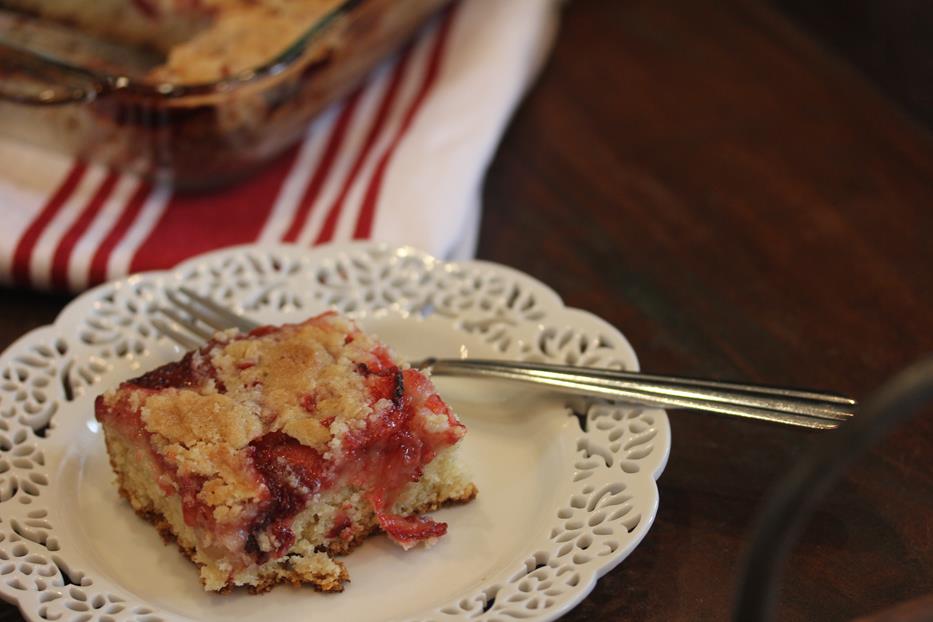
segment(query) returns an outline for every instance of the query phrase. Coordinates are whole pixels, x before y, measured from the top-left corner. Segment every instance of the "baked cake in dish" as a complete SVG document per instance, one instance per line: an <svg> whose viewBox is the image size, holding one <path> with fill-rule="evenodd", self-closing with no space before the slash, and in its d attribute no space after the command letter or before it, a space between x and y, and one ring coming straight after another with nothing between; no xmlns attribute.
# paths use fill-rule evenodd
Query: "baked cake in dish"
<svg viewBox="0 0 933 622"><path fill-rule="evenodd" d="M341 5L344 0L0 0L0 7L11 8L74 25L88 32L120 42L152 48L164 55L164 62L153 70L151 80L181 84L212 82L265 64L283 52L319 20Z"/></svg>
<svg viewBox="0 0 933 622"><path fill-rule="evenodd" d="M329 312L300 323L261 327L247 334L228 330L184 357L127 382L97 398L94 411L103 428L110 460L121 492L138 514L148 519L199 567L204 589L218 591L240 585L262 592L279 582L310 584L323 591L339 591L350 577L337 556L348 552L370 533L381 530L404 548L434 541L446 533L446 525L421 515L449 502L468 502L477 491L458 460L457 450L466 430L423 373L397 362L387 348L344 317Z"/></svg>

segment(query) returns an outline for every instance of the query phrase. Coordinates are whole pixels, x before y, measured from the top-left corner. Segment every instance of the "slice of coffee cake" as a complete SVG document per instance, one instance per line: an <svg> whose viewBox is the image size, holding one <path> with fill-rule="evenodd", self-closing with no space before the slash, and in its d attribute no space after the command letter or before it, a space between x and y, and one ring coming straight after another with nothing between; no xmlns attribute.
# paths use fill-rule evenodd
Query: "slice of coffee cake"
<svg viewBox="0 0 933 622"><path fill-rule="evenodd" d="M346 568L333 556L346 553L369 534L380 529L406 549L420 542L430 543L446 533L446 525L419 515L445 503L469 501L477 491L458 461L455 451L466 430L423 373L396 362L386 347L337 314L328 312L298 324L262 327L247 334L223 332L197 351L128 382L97 398L95 412L104 429L109 456L121 492L137 513L152 521L164 536L174 538L183 552L200 567L202 582L208 591L244 585L261 592L280 582L307 583L326 591L339 591L348 579Z"/></svg>

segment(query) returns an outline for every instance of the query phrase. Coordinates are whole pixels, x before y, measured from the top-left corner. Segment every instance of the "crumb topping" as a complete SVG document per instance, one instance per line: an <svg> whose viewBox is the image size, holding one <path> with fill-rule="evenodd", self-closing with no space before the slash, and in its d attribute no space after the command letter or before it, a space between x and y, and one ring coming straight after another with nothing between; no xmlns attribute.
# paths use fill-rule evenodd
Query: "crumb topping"
<svg viewBox="0 0 933 622"><path fill-rule="evenodd" d="M287 522L317 493L343 481L367 493L381 526L395 540L406 545L442 535L441 522L411 520L391 513L392 501L404 486L417 479L439 449L458 442L465 430L422 373L396 364L385 346L360 331L354 323L330 312L301 323L257 329L246 335L227 330L198 351L129 382L102 398L111 414L128 410L138 414L137 423L128 415L124 429L137 430L149 438L149 446L174 475L163 486L166 494L177 493L182 499L186 521L221 523L243 535L245 551L260 560L285 552L296 539Z"/></svg>
<svg viewBox="0 0 933 622"><path fill-rule="evenodd" d="M331 438L331 433L328 427L317 420L308 418L294 418L287 421L281 430L289 436L297 440L302 444L315 449L320 450L326 447Z"/></svg>
<svg viewBox="0 0 933 622"><path fill-rule="evenodd" d="M255 404L260 413L266 432L282 431L305 445L323 452L334 436L366 419L372 411L363 378L356 372L360 364L365 365L373 359L372 350L376 343L346 320L335 315L326 315L307 323L287 326L258 338L234 338L210 351L211 361L228 395L237 401Z"/></svg>
<svg viewBox="0 0 933 622"><path fill-rule="evenodd" d="M222 444L235 449L242 448L262 432L262 427L259 417L246 403L236 401L228 395L209 393L205 395L191 390L179 389L166 389L145 399L141 412L142 421L149 431L160 436L170 443L190 447L199 443Z"/></svg>

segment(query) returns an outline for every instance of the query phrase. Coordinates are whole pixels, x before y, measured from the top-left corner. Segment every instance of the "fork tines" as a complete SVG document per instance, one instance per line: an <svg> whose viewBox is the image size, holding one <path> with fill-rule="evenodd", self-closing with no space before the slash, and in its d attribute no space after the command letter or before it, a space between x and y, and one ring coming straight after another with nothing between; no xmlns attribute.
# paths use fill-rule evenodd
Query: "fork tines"
<svg viewBox="0 0 933 622"><path fill-rule="evenodd" d="M234 328L247 332L257 327L258 324L225 308L207 297L199 295L188 287L182 286L176 290L166 289L164 294L172 306L158 306L157 311L172 321L173 325L159 318L153 319L153 325L166 336L189 349L195 348L202 342L211 338L218 331ZM191 334L186 334L177 328L179 327ZM192 334L200 339L193 339Z"/></svg>

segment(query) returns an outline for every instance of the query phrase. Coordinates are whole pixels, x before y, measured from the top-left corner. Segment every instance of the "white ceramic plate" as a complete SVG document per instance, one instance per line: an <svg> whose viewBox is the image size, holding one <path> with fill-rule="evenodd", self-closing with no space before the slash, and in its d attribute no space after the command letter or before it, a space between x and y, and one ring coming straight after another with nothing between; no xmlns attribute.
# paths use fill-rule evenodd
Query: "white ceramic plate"
<svg viewBox="0 0 933 622"><path fill-rule="evenodd" d="M589 313L564 307L557 295L539 282L506 267L483 262L443 263L413 249L354 243L311 250L286 246L246 246L197 257L172 271L138 275L93 289L73 301L53 324L22 337L0 357L0 597L17 604L29 620L339 620L347 622L370 620L554 619L582 600L598 578L622 561L646 535L658 507L657 479L671 448L668 420L663 410L638 410L601 402L576 407L583 417L573 417L565 398L539 390L476 380L436 378L437 387L469 427L463 450L480 492L475 502L437 512L450 531L435 547L404 552L378 535L344 559L353 580L341 595L281 586L260 597L238 592L221 596L203 593L194 568L118 497L93 409L94 396L121 381L179 357L181 350L153 331L150 310L161 301L163 287L184 283L265 322L303 319L332 306L351 315L406 357L437 356L503 357L638 369L634 352L619 331Z"/></svg>

